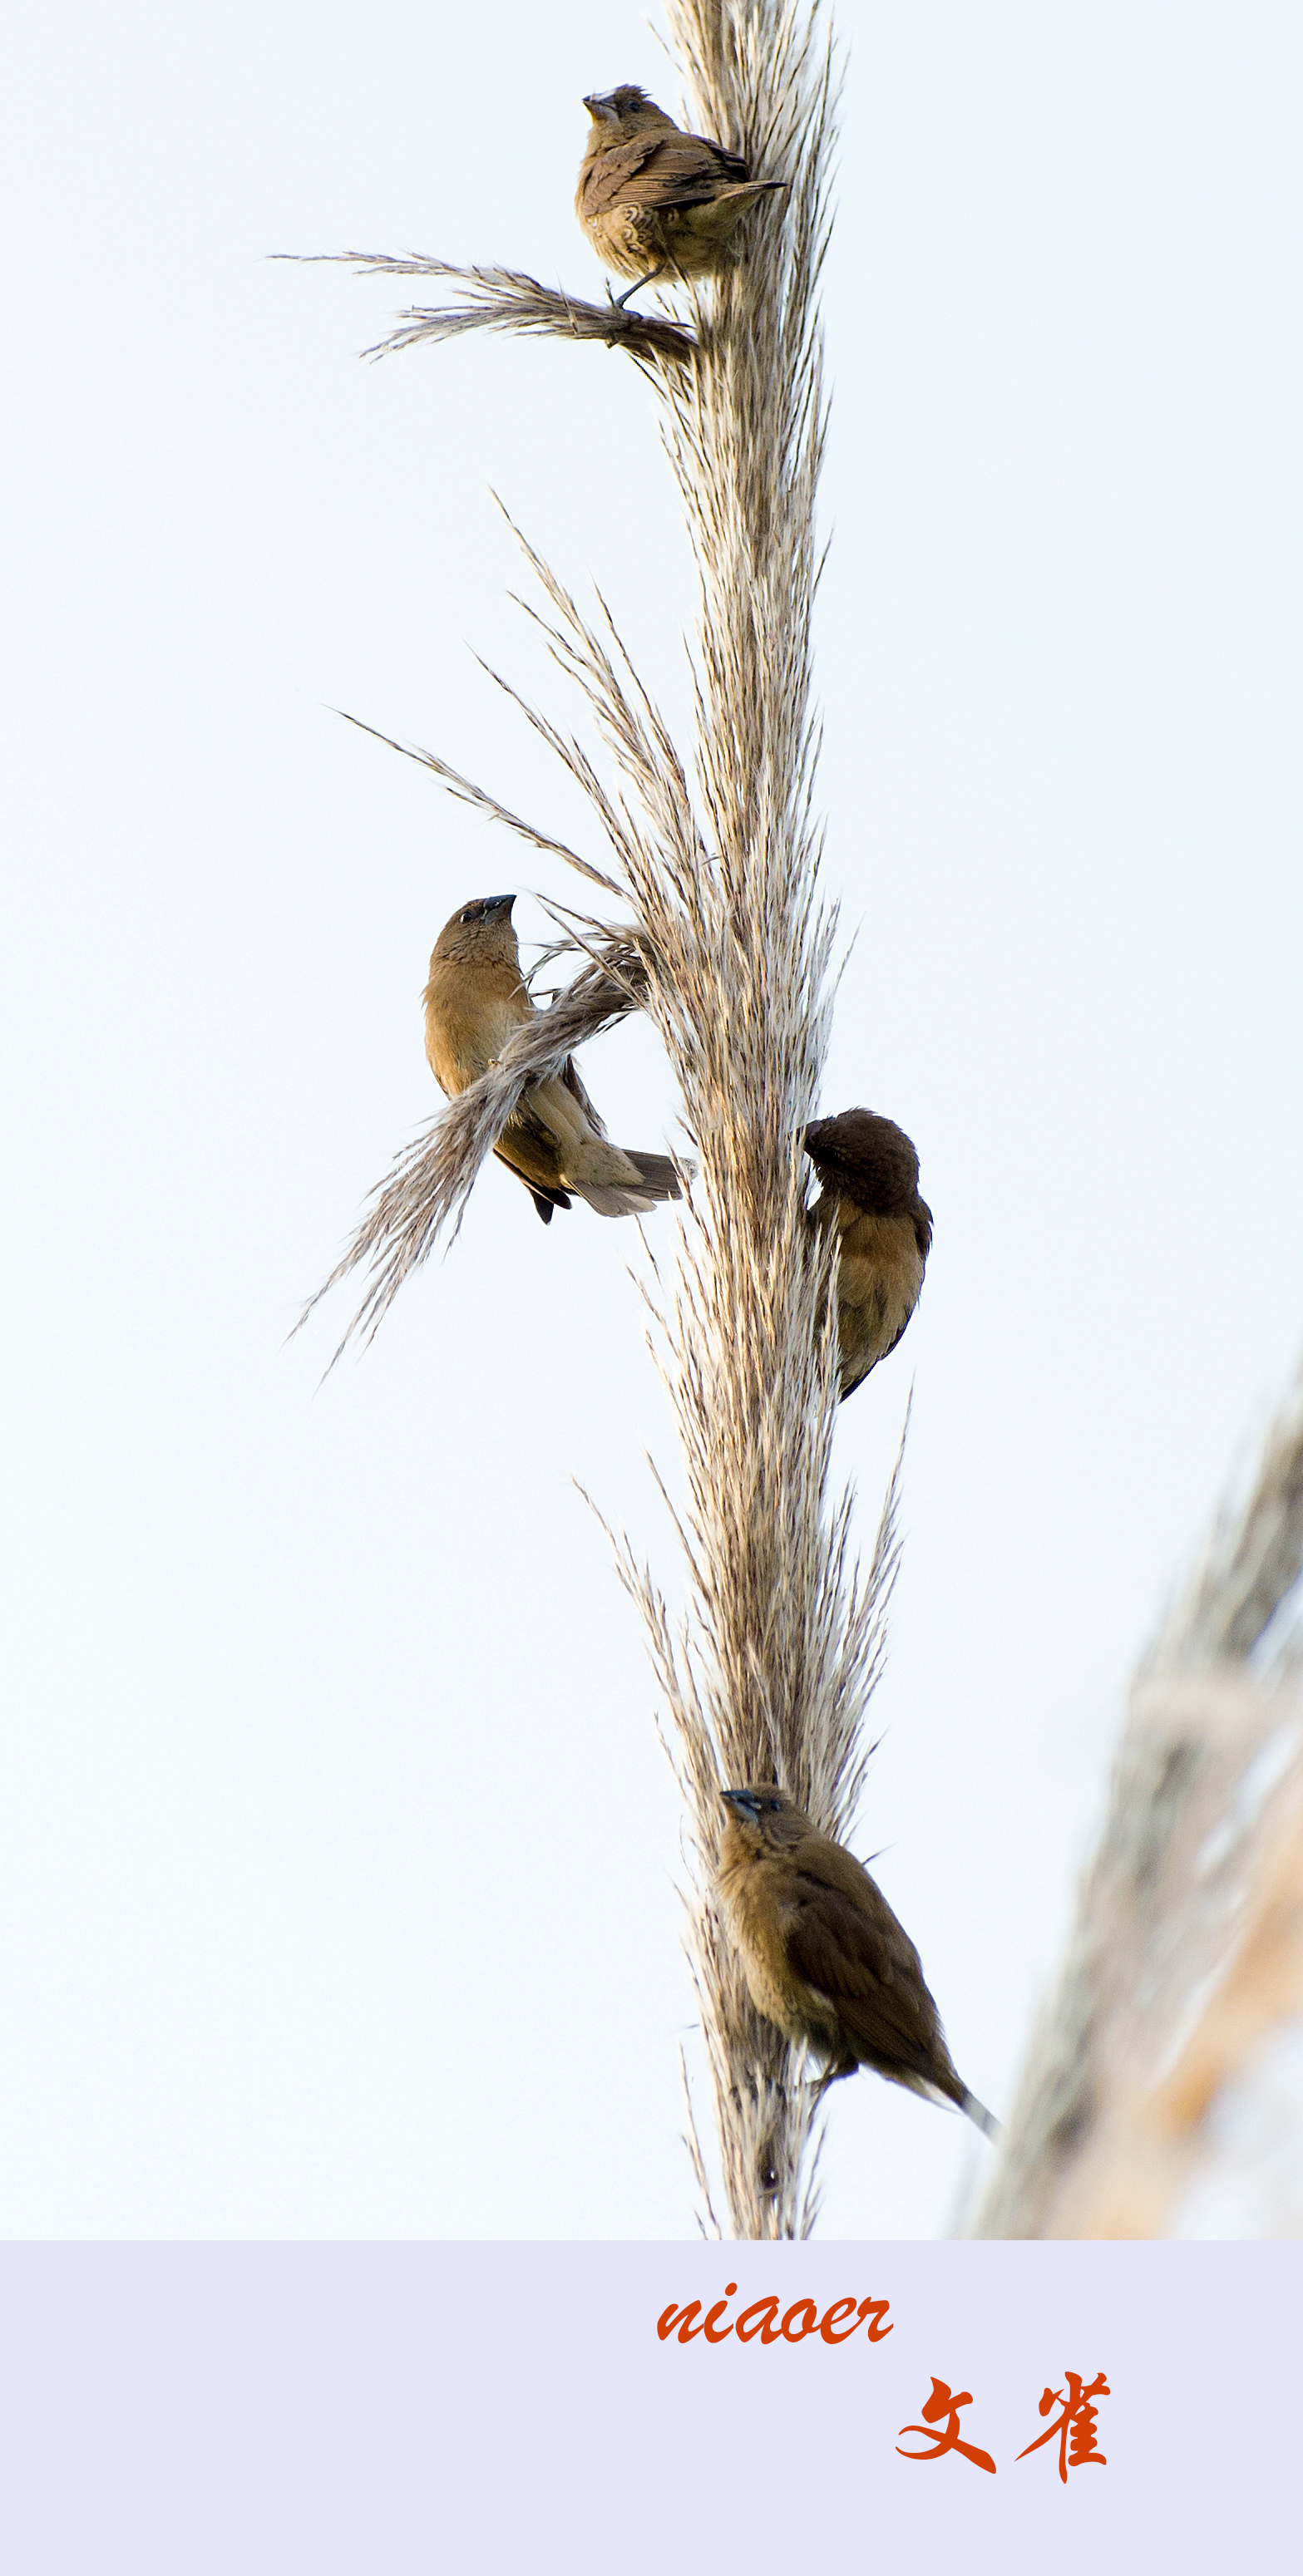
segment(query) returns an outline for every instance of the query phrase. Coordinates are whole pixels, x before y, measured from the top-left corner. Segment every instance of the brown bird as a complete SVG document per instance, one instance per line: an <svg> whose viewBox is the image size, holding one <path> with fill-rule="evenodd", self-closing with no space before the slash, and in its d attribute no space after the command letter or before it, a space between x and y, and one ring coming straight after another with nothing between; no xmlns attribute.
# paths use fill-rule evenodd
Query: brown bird
<svg viewBox="0 0 1303 2576"><path fill-rule="evenodd" d="M804 2043L827 2061L821 2089L864 2065L917 2094L959 2107L991 2138L1000 2135L999 2124L961 2081L951 2060L933 1997L924 1980L918 1953L873 1880L848 1850L822 1834L779 1788L767 1785L723 1791L728 1813L717 1868L718 1888L756 2010L795 2043Z"/></svg>
<svg viewBox="0 0 1303 2576"><path fill-rule="evenodd" d="M669 1156L627 1152L612 1144L570 1058L560 1076L530 1084L494 1151L526 1183L542 1221L549 1224L554 1208L570 1208L572 1192L606 1217L649 1211L657 1202L681 1196L680 1179ZM494 1063L514 1031L537 1014L521 975L517 939L510 919L514 895L471 900L456 912L442 930L431 957L429 981L424 992L427 1059L446 1095L459 1095Z"/></svg>
<svg viewBox="0 0 1303 2576"><path fill-rule="evenodd" d="M932 1237L932 1215L918 1191L918 1158L912 1142L894 1122L860 1107L807 1125L802 1141L823 1185L808 1213L811 1226L820 1234L834 1229L841 1240L837 1287L840 1400L844 1400L900 1341L917 1303Z"/></svg>
<svg viewBox="0 0 1303 2576"><path fill-rule="evenodd" d="M738 221L763 193L786 186L785 181L752 179L746 161L715 142L683 131L637 86L624 84L608 94L587 96L583 101L593 121L581 167L576 203L578 219L605 266L635 281L617 301L622 306L638 286L647 285L668 268L683 278L707 274L722 265L725 246Z"/></svg>

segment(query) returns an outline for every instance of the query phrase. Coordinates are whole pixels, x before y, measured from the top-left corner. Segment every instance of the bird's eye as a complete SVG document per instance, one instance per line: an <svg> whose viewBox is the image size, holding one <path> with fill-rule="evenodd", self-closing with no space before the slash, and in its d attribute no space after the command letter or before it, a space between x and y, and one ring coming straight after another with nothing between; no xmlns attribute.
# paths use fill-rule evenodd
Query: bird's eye
<svg viewBox="0 0 1303 2576"><path fill-rule="evenodd" d="M780 1802L776 1799L771 1799L765 1802L767 1812L778 1812Z"/></svg>
<svg viewBox="0 0 1303 2576"><path fill-rule="evenodd" d="M476 917L476 907L471 906L464 909L460 917L460 921L463 926L472 922Z"/></svg>

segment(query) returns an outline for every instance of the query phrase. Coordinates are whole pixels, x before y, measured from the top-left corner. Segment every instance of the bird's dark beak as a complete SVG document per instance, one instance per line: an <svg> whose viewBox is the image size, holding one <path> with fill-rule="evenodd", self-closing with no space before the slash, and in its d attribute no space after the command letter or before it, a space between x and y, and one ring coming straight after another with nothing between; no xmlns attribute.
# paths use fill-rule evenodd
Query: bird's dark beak
<svg viewBox="0 0 1303 2576"><path fill-rule="evenodd" d="M516 899L513 893L496 898L487 899L484 908L486 914L510 913Z"/></svg>
<svg viewBox="0 0 1303 2576"><path fill-rule="evenodd" d="M758 1803L752 1795L744 1790L725 1789L721 1794L724 1800L741 1814L746 1816L752 1821L758 1821Z"/></svg>
<svg viewBox="0 0 1303 2576"><path fill-rule="evenodd" d="M608 102L594 94L585 96L582 101L594 123L617 123L618 119L614 110Z"/></svg>

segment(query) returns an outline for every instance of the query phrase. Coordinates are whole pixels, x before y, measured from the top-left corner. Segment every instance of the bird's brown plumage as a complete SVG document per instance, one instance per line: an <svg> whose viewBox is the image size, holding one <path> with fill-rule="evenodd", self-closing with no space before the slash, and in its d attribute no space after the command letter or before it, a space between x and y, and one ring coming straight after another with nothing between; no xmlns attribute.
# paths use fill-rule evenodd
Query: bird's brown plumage
<svg viewBox="0 0 1303 2576"><path fill-rule="evenodd" d="M837 1290L840 1397L844 1400L898 1343L917 1304L932 1236L932 1214L918 1192L918 1158L912 1142L894 1122L860 1107L806 1126L803 1142L823 1186L809 1211L809 1224L820 1233L835 1230L841 1240Z"/></svg>
<svg viewBox="0 0 1303 2576"><path fill-rule="evenodd" d="M593 121L580 172L575 208L582 227L607 268L644 284L668 268L684 278L707 274L721 265L727 242L741 218L760 196L786 183L752 178L745 160L711 140L683 131L638 86L624 85L607 94L583 100Z"/></svg>
<svg viewBox="0 0 1303 2576"><path fill-rule="evenodd" d="M868 1872L844 1847L816 1830L806 1815L775 1785L724 1790L727 1815L717 1866L717 1887L755 2008L795 2043L804 2043L826 2061L825 2084L866 2066L911 2091L957 2105L988 2135L998 2135L998 2125L956 2073L916 1949Z"/></svg>
<svg viewBox="0 0 1303 2576"><path fill-rule="evenodd" d="M648 1212L657 1202L681 1196L679 1177L669 1156L623 1150L608 1141L571 1057L560 1076L530 1084L494 1149L526 1185L544 1222L578 1195L603 1216ZM516 1028L537 1014L520 972L518 944L510 918L514 895L469 900L447 922L433 950L424 996L427 1059L446 1095L459 1095L495 1062Z"/></svg>

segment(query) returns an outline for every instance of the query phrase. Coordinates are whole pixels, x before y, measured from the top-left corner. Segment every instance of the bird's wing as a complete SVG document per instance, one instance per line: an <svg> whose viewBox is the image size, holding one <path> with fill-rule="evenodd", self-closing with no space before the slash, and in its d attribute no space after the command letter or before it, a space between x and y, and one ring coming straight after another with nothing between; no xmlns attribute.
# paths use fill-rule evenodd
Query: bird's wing
<svg viewBox="0 0 1303 2576"><path fill-rule="evenodd" d="M528 1140L530 1144L544 1149L554 1157L557 1149L556 1133L527 1090L522 1097L506 1131L509 1135Z"/></svg>
<svg viewBox="0 0 1303 2576"><path fill-rule="evenodd" d="M548 1197L553 1205L565 1204L561 1161L556 1134L525 1093L494 1148L499 1158L512 1167L535 1191Z"/></svg>
<svg viewBox="0 0 1303 2576"><path fill-rule="evenodd" d="M904 1320L895 1334L878 1355L878 1360L874 1362L875 1366L893 1352L902 1338L912 1318L913 1309ZM863 1381L858 1379L857 1384Z"/></svg>
<svg viewBox="0 0 1303 2576"><path fill-rule="evenodd" d="M584 1085L573 1057L567 1059L561 1079L574 1097L597 1136L604 1138L607 1132L604 1123Z"/></svg>
<svg viewBox="0 0 1303 2576"><path fill-rule="evenodd" d="M865 1878L870 1903L798 1868L787 1928L788 1959L796 1974L835 2004L843 2022L877 2052L926 2063L936 2025L935 2009L924 1983L917 1952L880 1892Z"/></svg>
<svg viewBox="0 0 1303 2576"><path fill-rule="evenodd" d="M658 128L601 151L589 165L583 188L583 210L590 219L622 205L650 208L710 202L722 185L747 181L749 168L741 158L698 136Z"/></svg>

